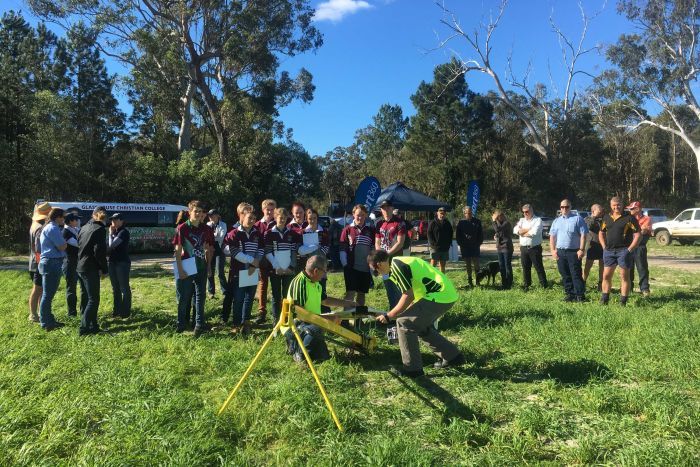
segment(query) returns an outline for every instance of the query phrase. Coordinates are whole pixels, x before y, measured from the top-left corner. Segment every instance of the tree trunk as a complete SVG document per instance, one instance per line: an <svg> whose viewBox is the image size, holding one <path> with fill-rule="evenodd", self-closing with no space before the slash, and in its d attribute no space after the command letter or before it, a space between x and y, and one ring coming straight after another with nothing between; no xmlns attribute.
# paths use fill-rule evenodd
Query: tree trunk
<svg viewBox="0 0 700 467"><path fill-rule="evenodd" d="M181 98L182 108L182 112L181 123L178 138L178 151L182 152L191 149L192 145L192 132L191 128L192 120L191 109L192 99L195 88L194 84L191 80L188 84L185 95Z"/></svg>
<svg viewBox="0 0 700 467"><path fill-rule="evenodd" d="M671 140L672 162L672 180L671 193L675 195L675 188L676 166L676 152L675 135L671 133Z"/></svg>

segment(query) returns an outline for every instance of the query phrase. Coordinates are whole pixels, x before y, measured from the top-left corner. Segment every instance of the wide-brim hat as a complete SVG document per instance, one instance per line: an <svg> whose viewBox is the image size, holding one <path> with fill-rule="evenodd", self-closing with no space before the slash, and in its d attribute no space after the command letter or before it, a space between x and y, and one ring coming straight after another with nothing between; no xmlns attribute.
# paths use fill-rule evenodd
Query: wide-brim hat
<svg viewBox="0 0 700 467"><path fill-rule="evenodd" d="M33 221L38 221L47 219L50 212L52 208L48 202L44 202L39 204L35 205L32 218Z"/></svg>

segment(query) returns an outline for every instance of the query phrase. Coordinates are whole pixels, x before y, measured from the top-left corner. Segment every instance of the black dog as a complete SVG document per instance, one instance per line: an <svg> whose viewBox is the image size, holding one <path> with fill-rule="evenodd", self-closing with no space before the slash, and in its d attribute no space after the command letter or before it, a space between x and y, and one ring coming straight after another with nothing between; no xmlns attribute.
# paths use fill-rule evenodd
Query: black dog
<svg viewBox="0 0 700 467"><path fill-rule="evenodd" d="M485 278L487 278L487 285L491 284L495 285L495 280L496 276L500 271L499 263L496 261L491 261L484 266L480 268L476 274L476 281L477 285L481 285L481 281Z"/></svg>

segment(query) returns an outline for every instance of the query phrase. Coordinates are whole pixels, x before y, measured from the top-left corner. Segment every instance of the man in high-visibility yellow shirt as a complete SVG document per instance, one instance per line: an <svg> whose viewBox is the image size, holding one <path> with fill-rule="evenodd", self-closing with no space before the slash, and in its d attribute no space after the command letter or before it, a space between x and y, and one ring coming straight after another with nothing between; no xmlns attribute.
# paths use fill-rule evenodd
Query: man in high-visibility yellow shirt
<svg viewBox="0 0 700 467"><path fill-rule="evenodd" d="M399 371L402 375L414 378L424 375L419 343L419 338L425 342L428 346L441 360L435 363L434 368L444 368L458 366L465 363L465 359L459 348L441 335L435 328L433 323L451 308L458 299L458 294L452 282L441 272L420 258L414 257L394 257L391 261L386 251L374 249L368 256L369 267L377 274L390 274L390 279L398 288L402 294L397 304L388 312L376 317L379 322L388 323L390 319L396 319L397 331L403 366Z"/></svg>

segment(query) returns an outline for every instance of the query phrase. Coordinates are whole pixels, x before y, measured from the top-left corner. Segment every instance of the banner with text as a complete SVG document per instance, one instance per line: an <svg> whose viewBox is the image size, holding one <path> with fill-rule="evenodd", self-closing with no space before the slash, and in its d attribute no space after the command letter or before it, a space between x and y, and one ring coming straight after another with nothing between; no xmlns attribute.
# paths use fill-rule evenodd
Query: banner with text
<svg viewBox="0 0 700 467"><path fill-rule="evenodd" d="M363 204L370 209L374 204L381 193L381 186L377 178L371 176L365 178L359 185L355 193L355 204Z"/></svg>
<svg viewBox="0 0 700 467"><path fill-rule="evenodd" d="M480 195L480 189L477 181L473 179L469 184L467 196L466 205L471 207L475 217L477 214L477 208L479 203Z"/></svg>

